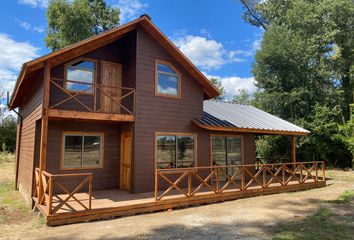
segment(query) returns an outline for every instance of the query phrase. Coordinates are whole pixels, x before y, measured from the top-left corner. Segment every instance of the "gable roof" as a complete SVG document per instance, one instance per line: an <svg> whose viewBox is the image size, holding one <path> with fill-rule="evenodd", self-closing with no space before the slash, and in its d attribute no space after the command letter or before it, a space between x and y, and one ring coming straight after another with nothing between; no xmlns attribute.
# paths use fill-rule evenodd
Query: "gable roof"
<svg viewBox="0 0 354 240"><path fill-rule="evenodd" d="M14 88L9 105L10 109L18 107L20 103L20 96L26 92L21 88L27 80L28 82L30 74L44 67L45 63L48 62L50 66L55 66L68 60L72 59L108 44L122 37L127 33L136 29L140 26L144 28L168 53L180 63L191 76L199 82L202 87L204 92L209 99L218 96L219 92L213 85L197 68L150 20L145 14L139 18L128 23L76 43L23 64Z"/></svg>
<svg viewBox="0 0 354 240"><path fill-rule="evenodd" d="M307 135L311 132L307 130L261 110L249 105L245 105L223 102L212 100L207 100L203 102L203 113L201 119L194 119L193 122L199 126L206 129L223 131L244 132L250 132L262 134L296 135Z"/></svg>

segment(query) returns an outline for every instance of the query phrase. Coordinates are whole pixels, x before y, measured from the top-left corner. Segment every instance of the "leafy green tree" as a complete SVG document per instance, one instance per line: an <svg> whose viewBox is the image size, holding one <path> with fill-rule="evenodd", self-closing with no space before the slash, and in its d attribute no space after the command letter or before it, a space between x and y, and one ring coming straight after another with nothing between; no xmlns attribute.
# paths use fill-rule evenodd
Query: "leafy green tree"
<svg viewBox="0 0 354 240"><path fill-rule="evenodd" d="M247 91L248 90L242 89L240 89L238 94L233 97L232 102L240 104L250 105L252 103L252 99L250 95Z"/></svg>
<svg viewBox="0 0 354 240"><path fill-rule="evenodd" d="M119 24L120 9L108 6L105 0L51 0L48 5L47 16L48 23L47 34L45 40L47 47L54 51L92 36L113 28Z"/></svg>
<svg viewBox="0 0 354 240"><path fill-rule="evenodd" d="M16 148L16 126L17 124L16 120L13 116L9 115L9 116L3 118L3 119L0 123L0 144L1 148L0 151L5 151L14 152Z"/></svg>
<svg viewBox="0 0 354 240"><path fill-rule="evenodd" d="M217 88L220 94L219 96L214 99L219 100L220 100L224 98L225 94L225 90L223 84L222 86L222 82L217 78L211 78L209 79L213 85Z"/></svg>
<svg viewBox="0 0 354 240"><path fill-rule="evenodd" d="M254 96L254 104L258 107L311 130L312 134L308 137L301 138L298 142L299 150L299 159L304 160L327 160L330 164L344 166L351 162L350 149L342 126L349 118L349 104L353 101L354 61L354 2L350 0L270 0L266 1L252 1L251 9L266 27L263 37L261 48L257 53L253 69L257 84L261 91ZM253 16L247 11L244 17L247 21L256 26L260 25L258 21L251 20ZM267 140L271 147L273 140Z"/></svg>

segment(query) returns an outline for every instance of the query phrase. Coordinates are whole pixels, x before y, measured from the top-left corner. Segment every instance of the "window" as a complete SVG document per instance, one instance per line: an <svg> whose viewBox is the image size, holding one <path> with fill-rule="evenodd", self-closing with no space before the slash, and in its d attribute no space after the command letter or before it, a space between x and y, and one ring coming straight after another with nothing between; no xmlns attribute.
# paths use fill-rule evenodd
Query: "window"
<svg viewBox="0 0 354 240"><path fill-rule="evenodd" d="M156 61L156 79L155 94L158 95L176 97L180 97L180 82L181 80L179 72L174 69L170 64L164 62L158 61Z"/></svg>
<svg viewBox="0 0 354 240"><path fill-rule="evenodd" d="M231 136L212 136L211 142L212 144L211 148L212 150L212 164L215 165L221 166L242 164L242 139L241 137ZM231 175L233 173L234 169L230 168L226 168L226 170L227 174Z"/></svg>
<svg viewBox="0 0 354 240"><path fill-rule="evenodd" d="M62 168L70 168L101 167L103 159L103 133L84 133L80 134L74 133L64 133L63 138Z"/></svg>
<svg viewBox="0 0 354 240"><path fill-rule="evenodd" d="M66 66L66 76L65 87L67 90L81 92L85 92L92 93L93 91L93 87L95 76L95 63L94 61L82 60L75 60L77 61L73 62Z"/></svg>
<svg viewBox="0 0 354 240"><path fill-rule="evenodd" d="M167 168L178 168L193 167L195 160L195 144L196 144L194 135L182 134L158 134L156 137L156 155L157 167L158 169Z"/></svg>

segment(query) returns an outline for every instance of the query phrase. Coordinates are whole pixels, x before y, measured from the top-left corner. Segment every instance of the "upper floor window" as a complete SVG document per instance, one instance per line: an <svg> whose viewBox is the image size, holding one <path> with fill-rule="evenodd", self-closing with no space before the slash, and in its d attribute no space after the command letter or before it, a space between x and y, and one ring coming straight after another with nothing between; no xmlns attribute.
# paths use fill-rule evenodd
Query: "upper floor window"
<svg viewBox="0 0 354 240"><path fill-rule="evenodd" d="M87 60L79 59L67 65L66 66L66 75L65 88L68 90L72 91L85 92L92 93L93 91L93 86L95 78L95 63L96 62Z"/></svg>
<svg viewBox="0 0 354 240"><path fill-rule="evenodd" d="M156 66L155 95L167 96L176 97L180 97L180 89L181 79L180 74L173 66L166 62L158 61L157 59L156 64Z"/></svg>

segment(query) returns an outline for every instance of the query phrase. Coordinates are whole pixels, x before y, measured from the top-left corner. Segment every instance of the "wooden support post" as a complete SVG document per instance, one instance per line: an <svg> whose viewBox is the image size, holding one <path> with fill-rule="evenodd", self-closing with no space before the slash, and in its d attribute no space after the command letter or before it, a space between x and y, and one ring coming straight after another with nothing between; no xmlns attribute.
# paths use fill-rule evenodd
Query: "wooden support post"
<svg viewBox="0 0 354 240"><path fill-rule="evenodd" d="M291 136L291 158L293 165L293 169L295 172L296 166L296 136Z"/></svg>
<svg viewBox="0 0 354 240"><path fill-rule="evenodd" d="M192 174L191 170L189 170L188 177L188 196L191 196L192 192Z"/></svg>
<svg viewBox="0 0 354 240"><path fill-rule="evenodd" d="M42 175L42 171L46 169L47 138L48 126L48 110L49 102L50 80L50 66L48 62L45 63L44 70L43 89L44 93L43 94L42 113L41 128L40 149L39 173L39 177ZM40 177L39 180L39 189L38 196L41 200L44 193L42 178Z"/></svg>
<svg viewBox="0 0 354 240"><path fill-rule="evenodd" d="M90 175L89 178L89 207L87 208L91 209L92 207L92 175Z"/></svg>
<svg viewBox="0 0 354 240"><path fill-rule="evenodd" d="M48 215L51 215L52 214L52 210L53 194L53 186L54 182L52 181L54 181L53 177L49 177L48 183L49 185L49 199L48 203L46 203L48 207Z"/></svg>
<svg viewBox="0 0 354 240"><path fill-rule="evenodd" d="M322 180L325 181L326 180L325 173L325 163L326 162L322 161Z"/></svg>
<svg viewBox="0 0 354 240"><path fill-rule="evenodd" d="M220 180L219 169L217 166L216 170L215 174L216 172L216 192L219 193L220 191Z"/></svg>
<svg viewBox="0 0 354 240"><path fill-rule="evenodd" d="M158 171L156 168L155 173L155 194L154 192L155 201L159 200L158 199Z"/></svg>

